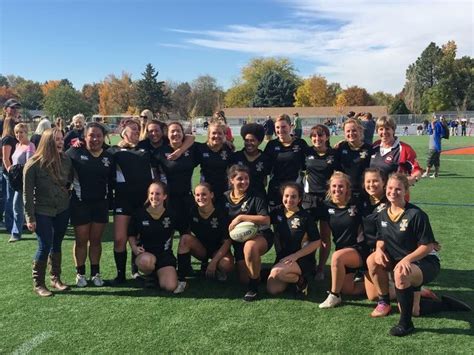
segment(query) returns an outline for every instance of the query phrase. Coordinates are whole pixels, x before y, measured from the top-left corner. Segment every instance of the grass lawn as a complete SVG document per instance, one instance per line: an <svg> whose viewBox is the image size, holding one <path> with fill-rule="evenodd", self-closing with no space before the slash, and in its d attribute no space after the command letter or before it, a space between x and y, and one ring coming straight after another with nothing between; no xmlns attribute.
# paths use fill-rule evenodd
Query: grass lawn
<svg viewBox="0 0 474 355"><path fill-rule="evenodd" d="M329 353L472 353L474 346L474 313L444 313L424 318L415 319L416 334L402 339L391 337L386 333L398 319L398 313L382 319L371 319L369 315L374 305L363 299L343 297L343 306L333 309L321 310L316 306L325 299L329 283L328 277L323 283L310 282L310 297L305 301L294 300L291 293L275 298L267 297L262 289L262 300L248 304L241 300L245 289L238 284L234 274L225 284L203 279L190 280L188 290L182 295L174 296L158 290L143 289L134 281L130 281L122 288L74 288L70 291L45 300L32 293L31 262L37 246L34 236L26 233L22 242L7 244L8 237L4 232L0 236L1 275L0 280L0 353L172 353L182 352L195 353ZM428 213L436 238L441 243L442 272L430 286L436 293L456 295L474 306L474 156L441 156L441 176L437 179L424 179L412 189L412 200ZM114 277L113 238L110 224L104 238L101 271L106 279ZM74 283L75 272L72 255L73 233L70 229L63 243L63 280L70 284ZM408 136L402 138L416 149L421 165L425 166L428 142L427 137ZM474 145L474 137L452 137L443 141L444 149ZM269 266L275 256L272 249L263 259ZM242 139L236 139L237 146L242 147Z"/></svg>

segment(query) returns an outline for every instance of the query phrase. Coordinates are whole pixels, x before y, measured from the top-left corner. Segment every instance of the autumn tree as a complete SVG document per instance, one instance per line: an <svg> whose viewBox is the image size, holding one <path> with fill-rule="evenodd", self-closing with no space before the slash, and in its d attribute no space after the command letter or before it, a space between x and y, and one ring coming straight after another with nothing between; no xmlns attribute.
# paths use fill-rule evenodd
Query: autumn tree
<svg viewBox="0 0 474 355"><path fill-rule="evenodd" d="M98 83L94 83L90 84L84 84L82 90L82 95L85 102L89 105L91 112L96 113L100 112L99 111L99 106L100 98L99 94L100 84Z"/></svg>
<svg viewBox="0 0 474 355"><path fill-rule="evenodd" d="M192 91L192 116L211 116L216 109L220 107L222 103L223 93L222 89L217 85L216 79L211 76L207 75L203 75L194 80L191 85Z"/></svg>
<svg viewBox="0 0 474 355"><path fill-rule="evenodd" d="M46 97L49 93L52 90L56 88L60 85L61 81L59 80L48 80L50 81L46 81L41 87L44 97Z"/></svg>
<svg viewBox="0 0 474 355"><path fill-rule="evenodd" d="M159 72L149 63L142 74L143 78L136 82L136 105L140 110L149 109L153 112L161 112L162 108L171 107L171 100L168 95L168 93L165 89L165 85L164 81L158 81L157 79Z"/></svg>
<svg viewBox="0 0 474 355"><path fill-rule="evenodd" d="M373 105L373 102L370 96L366 90L366 89L358 87L359 86L353 86L343 90L344 96L346 103L347 106L364 106Z"/></svg>
<svg viewBox="0 0 474 355"><path fill-rule="evenodd" d="M342 115L343 114L344 114L348 105L346 97L344 92L342 92L337 95L334 105L335 106L338 113Z"/></svg>
<svg viewBox="0 0 474 355"><path fill-rule="evenodd" d="M238 83L234 83L234 86L227 90L225 94L225 103L226 107L248 107L250 102L248 97L252 97L253 93L253 89L247 84Z"/></svg>
<svg viewBox="0 0 474 355"><path fill-rule="evenodd" d="M334 93L334 89L330 89L327 81L324 77L320 76L313 76L309 78L304 80L302 85L298 87L295 96L295 106L307 107L330 106L334 103L335 97Z"/></svg>
<svg viewBox="0 0 474 355"><path fill-rule="evenodd" d="M283 77L280 73L273 71L268 71L261 79L257 87L257 90L253 102L253 107L285 107L292 106L296 89L295 84L290 80Z"/></svg>
<svg viewBox="0 0 474 355"><path fill-rule="evenodd" d="M395 98L392 94L383 92L384 91L379 91L370 95L375 105L380 106L382 106L391 107L391 106L395 100Z"/></svg>
<svg viewBox="0 0 474 355"><path fill-rule="evenodd" d="M121 114L134 109L135 104L134 100L136 91L129 73L123 72L120 78L117 77L113 74L108 75L101 84L99 90L99 96L100 100L99 105L99 114L104 115Z"/></svg>
<svg viewBox="0 0 474 355"><path fill-rule="evenodd" d="M1 74L0 75L0 87L7 87L7 89L10 85L9 86L8 78L5 76Z"/></svg>

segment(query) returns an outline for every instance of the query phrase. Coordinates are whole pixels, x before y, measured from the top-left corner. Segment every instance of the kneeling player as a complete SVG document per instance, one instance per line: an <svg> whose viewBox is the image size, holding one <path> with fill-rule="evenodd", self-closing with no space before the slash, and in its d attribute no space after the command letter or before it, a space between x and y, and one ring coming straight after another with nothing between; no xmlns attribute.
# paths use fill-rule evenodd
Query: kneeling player
<svg viewBox="0 0 474 355"><path fill-rule="evenodd" d="M145 206L137 211L132 217L129 226L128 232L130 245L134 254L137 255L136 264L141 272L147 275L156 273L161 288L170 292L175 290L178 283L176 269L176 259L172 251L172 243L175 227L175 217L165 208L164 203L167 197L166 186L163 182L153 182L148 189L148 198Z"/></svg>
<svg viewBox="0 0 474 355"><path fill-rule="evenodd" d="M225 281L227 278L227 273L233 270L234 264L233 256L230 252L231 241L229 237L228 228L228 218L224 211L215 208L213 202L214 195L209 184L204 182L196 186L194 199L196 203L191 210L189 227L190 233L185 234L181 237L178 249L178 270L179 282L175 293L182 293L186 287L186 278L192 272L191 261L191 255L208 265L205 271L207 277L212 278L216 277L220 281Z"/></svg>
<svg viewBox="0 0 474 355"><path fill-rule="evenodd" d="M272 294L277 294L283 292L289 284L296 284L297 295L306 296L308 291L308 283L305 276L311 273L315 267L315 250L321 245L319 233L316 227L315 221L309 212L300 208L302 193L302 188L298 183L288 182L282 186L281 190L283 206L272 211L271 216L271 221L274 227L275 237L275 244L278 262L272 269L268 278L267 285L268 292Z"/></svg>

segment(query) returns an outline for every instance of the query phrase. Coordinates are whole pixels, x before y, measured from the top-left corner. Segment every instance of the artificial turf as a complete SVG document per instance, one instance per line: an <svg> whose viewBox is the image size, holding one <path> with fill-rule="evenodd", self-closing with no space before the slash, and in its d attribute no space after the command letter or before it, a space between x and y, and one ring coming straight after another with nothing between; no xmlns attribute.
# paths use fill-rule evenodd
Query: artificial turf
<svg viewBox="0 0 474 355"><path fill-rule="evenodd" d="M261 300L249 304L242 301L243 289L232 274L225 284L199 278L189 280L189 287L184 294L177 296L155 289L143 289L138 282L131 280L119 288L96 288L92 286L63 293L56 293L55 297L43 299L32 292L31 263L37 244L33 235L25 234L22 242L7 244L8 236L3 232L0 236L0 353L221 353L471 353L474 346L474 313L446 313L415 319L416 332L411 336L400 339L388 336L387 331L398 319L398 313L378 320L368 317L374 305L365 299L344 297L343 306L333 309L320 310L317 305L325 299L329 283L328 276L322 284L311 281L309 297L304 301L293 299L291 292L278 297L268 297L263 290ZM442 246L441 255L442 270L438 278L428 286L437 293L455 295L474 306L474 156L441 156L441 171L439 179L423 179L411 190L411 200L428 213L436 238ZM104 237L101 271L106 280L115 275L111 224ZM63 244L63 280L70 284L74 283L75 272L72 255L73 234L70 228ZM426 136L408 136L401 139L412 145L417 152L421 165L425 166L428 141ZM444 149L474 145L474 137L452 137L443 141ZM272 249L263 259L269 267L275 255ZM242 146L242 139L236 139L237 148Z"/></svg>

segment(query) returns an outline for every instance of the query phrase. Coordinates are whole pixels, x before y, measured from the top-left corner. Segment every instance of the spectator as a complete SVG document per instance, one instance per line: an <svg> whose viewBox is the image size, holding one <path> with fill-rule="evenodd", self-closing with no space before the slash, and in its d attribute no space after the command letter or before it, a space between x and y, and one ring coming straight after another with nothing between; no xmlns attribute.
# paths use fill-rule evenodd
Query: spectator
<svg viewBox="0 0 474 355"><path fill-rule="evenodd" d="M64 151L67 150L79 140L84 142L84 128L85 118L83 114L76 114L72 119L72 129L65 135L64 140ZM63 131L61 127L57 125L57 128Z"/></svg>
<svg viewBox="0 0 474 355"><path fill-rule="evenodd" d="M461 128L461 136L466 136L467 121L464 117L463 120L462 118L460 122Z"/></svg>
<svg viewBox="0 0 474 355"><path fill-rule="evenodd" d="M51 123L48 118L49 117L43 117L39 123L34 133L31 137L30 140L35 146L35 148L37 148L39 144L39 142L44 131L51 128Z"/></svg>
<svg viewBox="0 0 474 355"><path fill-rule="evenodd" d="M298 113L294 113L293 125L293 130L295 137L300 138L301 140L303 131L302 127L302 123L301 118L300 118Z"/></svg>
<svg viewBox="0 0 474 355"><path fill-rule="evenodd" d="M429 177L433 178L437 178L439 174L440 161L441 147L441 140L444 135L444 128L440 120L434 116L432 122L428 128L429 140L429 147L427 163L427 168L421 177L428 177L430 173L432 167L434 166L435 172Z"/></svg>
<svg viewBox="0 0 474 355"><path fill-rule="evenodd" d="M265 135L265 139L266 141L270 141L272 139L275 132L275 127L273 119L272 120L271 116L267 116L267 119L265 120L263 124Z"/></svg>
<svg viewBox="0 0 474 355"><path fill-rule="evenodd" d="M371 144L373 143L373 138L375 130L375 121L372 116L373 115L369 112L360 115L359 118L364 130L364 143Z"/></svg>

